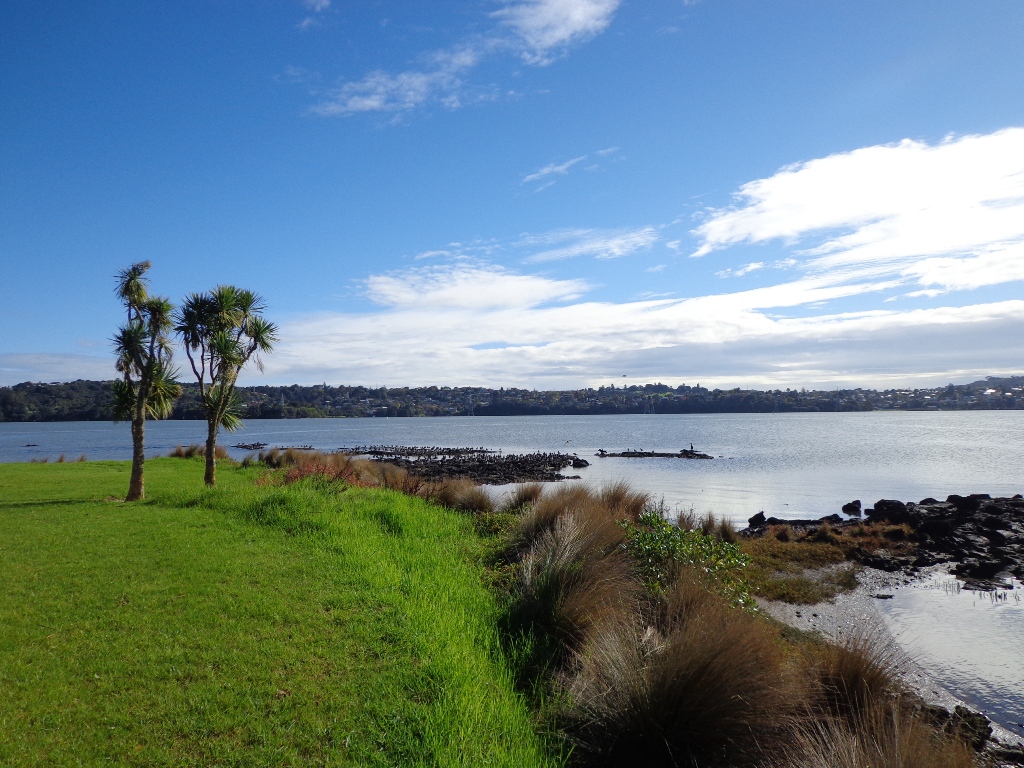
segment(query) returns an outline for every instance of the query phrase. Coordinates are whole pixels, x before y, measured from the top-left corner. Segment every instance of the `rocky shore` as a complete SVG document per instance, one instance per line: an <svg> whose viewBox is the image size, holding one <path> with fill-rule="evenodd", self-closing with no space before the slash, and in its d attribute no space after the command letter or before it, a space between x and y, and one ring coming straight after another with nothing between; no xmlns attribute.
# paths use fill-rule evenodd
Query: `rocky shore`
<svg viewBox="0 0 1024 768"><path fill-rule="evenodd" d="M371 446L345 449L349 453L369 456L373 460L392 464L431 481L459 478L466 478L485 485L500 485L525 482L552 482L576 478L563 476L560 472L567 468L581 468L589 466L589 462L573 454L554 453L504 454L482 448L457 448L393 446Z"/></svg>
<svg viewBox="0 0 1024 768"><path fill-rule="evenodd" d="M1024 580L1024 496L993 498L987 494L972 494L967 496L951 495L943 502L930 497L915 503L883 499L863 511L859 500L843 506L843 511L848 517L837 514L813 520L782 520L759 513L751 518L741 535L751 537L770 535L784 527L798 536L815 533L823 528L840 535L862 530L865 523L886 525L887 546L871 549L859 547L850 552L850 558L867 566L890 572L914 573L920 568L942 563L950 564L953 573L967 582L970 588L989 590L999 587L1011 576Z"/></svg>

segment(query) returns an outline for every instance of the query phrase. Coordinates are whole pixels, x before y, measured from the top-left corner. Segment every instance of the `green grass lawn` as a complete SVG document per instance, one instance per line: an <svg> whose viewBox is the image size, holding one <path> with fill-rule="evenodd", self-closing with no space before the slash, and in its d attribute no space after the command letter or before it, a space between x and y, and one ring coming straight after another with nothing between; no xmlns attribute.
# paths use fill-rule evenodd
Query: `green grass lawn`
<svg viewBox="0 0 1024 768"><path fill-rule="evenodd" d="M553 763L536 733L530 709L514 689L496 640L497 607L485 584L478 558L483 546L467 517L391 491L318 487L308 482L286 487L254 484L259 470L222 467L216 490L203 489L201 460L159 459L147 462L147 502L124 504L129 466L118 462L0 465L0 766L55 765L221 766L394 765L532 766Z"/></svg>

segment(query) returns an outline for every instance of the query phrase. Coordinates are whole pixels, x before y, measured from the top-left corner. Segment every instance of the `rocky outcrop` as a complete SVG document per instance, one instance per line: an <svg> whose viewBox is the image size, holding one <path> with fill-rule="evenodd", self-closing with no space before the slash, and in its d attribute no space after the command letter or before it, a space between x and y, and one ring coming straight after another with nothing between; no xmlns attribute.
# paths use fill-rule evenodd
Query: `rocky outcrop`
<svg viewBox="0 0 1024 768"><path fill-rule="evenodd" d="M574 454L553 453L505 454L481 448L433 448L398 446L371 446L351 449L347 452L370 456L374 460L398 466L429 481L459 478L467 478L481 484L498 485L521 482L549 482L570 479L559 473L566 468L584 468L590 463Z"/></svg>
<svg viewBox="0 0 1024 768"><path fill-rule="evenodd" d="M617 452L609 452L601 449L595 455L602 458L610 457L617 458L671 458L694 459L713 459L711 455L696 450L692 449L682 449L678 452L665 452L634 450L629 450Z"/></svg>
<svg viewBox="0 0 1024 768"><path fill-rule="evenodd" d="M1024 498L1019 494L1011 498L993 498L987 494L973 494L968 496L950 495L944 502L930 497L916 503L882 499L863 512L867 523L879 523L906 527L890 530L887 534L897 546L869 551L855 548L849 553L852 559L881 570L911 572L919 568L940 563L951 563L955 574L966 581L971 588L990 589L1000 585L996 581L1011 575L1024 581ZM860 519L851 520L836 514L814 520L783 520L760 513L749 519L749 527L740 533L747 536L763 536L774 526L788 526L795 535L815 532L826 522L837 534L863 525ZM860 507L858 501L843 506L844 513L851 514Z"/></svg>
<svg viewBox="0 0 1024 768"><path fill-rule="evenodd" d="M971 581L986 581L1002 575L1012 575L1024 580L1024 497L993 498L986 494L973 494L968 496L951 495L944 501L928 498L916 503L904 503L892 500L881 500L865 513L868 521L886 521L897 524L907 524L914 531L919 555L914 565L923 566L943 562L956 562L953 572L957 575Z"/></svg>

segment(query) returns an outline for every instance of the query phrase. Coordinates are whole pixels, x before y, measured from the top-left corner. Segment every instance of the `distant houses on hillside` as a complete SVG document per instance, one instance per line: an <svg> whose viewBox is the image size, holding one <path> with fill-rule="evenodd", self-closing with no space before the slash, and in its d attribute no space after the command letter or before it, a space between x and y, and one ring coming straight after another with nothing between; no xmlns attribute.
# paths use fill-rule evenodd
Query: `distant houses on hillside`
<svg viewBox="0 0 1024 768"><path fill-rule="evenodd" d="M245 418L385 417L639 414L678 413L746 413L897 410L969 410L1024 409L1024 376L1007 378L992 377L969 384L923 389L758 390L734 389L725 390L685 385L674 387L662 384L599 387L565 391L542 391L513 388L435 387L370 388L359 386L275 386L239 387ZM98 421L111 419L111 382L76 381L67 383L25 383L0 388L0 421ZM176 402L171 419L202 419L203 415L195 384L184 384L184 395Z"/></svg>

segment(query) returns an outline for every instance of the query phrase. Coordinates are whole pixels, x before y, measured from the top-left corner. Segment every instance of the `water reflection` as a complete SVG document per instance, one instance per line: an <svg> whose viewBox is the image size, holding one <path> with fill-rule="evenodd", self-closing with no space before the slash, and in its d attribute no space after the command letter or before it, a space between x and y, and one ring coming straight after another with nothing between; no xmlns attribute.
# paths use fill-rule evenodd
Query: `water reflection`
<svg viewBox="0 0 1024 768"><path fill-rule="evenodd" d="M971 590L949 573L939 572L896 591L892 600L883 601L880 605L895 634L929 675L942 682L949 690L1013 732L1024 736L1024 585L1014 579L1007 580L1005 588L990 592Z"/></svg>

